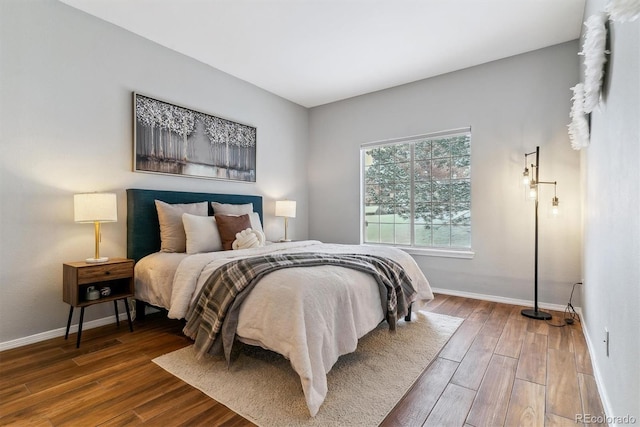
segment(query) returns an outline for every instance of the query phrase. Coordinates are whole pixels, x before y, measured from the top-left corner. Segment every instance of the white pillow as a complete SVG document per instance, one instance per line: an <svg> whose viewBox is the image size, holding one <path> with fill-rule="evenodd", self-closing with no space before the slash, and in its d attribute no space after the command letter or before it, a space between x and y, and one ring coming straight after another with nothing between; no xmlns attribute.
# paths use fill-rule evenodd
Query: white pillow
<svg viewBox="0 0 640 427"><path fill-rule="evenodd" d="M261 223L259 214L256 212L251 212L249 215L250 220L251 224L251 228L260 232L264 234L263 228Z"/></svg>
<svg viewBox="0 0 640 427"><path fill-rule="evenodd" d="M216 222L215 217L211 216L199 216L186 213L182 215L182 221L184 226L186 237L186 252L190 254L219 251L222 251L222 243Z"/></svg>
<svg viewBox="0 0 640 427"><path fill-rule="evenodd" d="M231 215L240 216L238 215L251 214L253 211L253 203L243 204L226 204L215 202L211 202L214 214Z"/></svg>

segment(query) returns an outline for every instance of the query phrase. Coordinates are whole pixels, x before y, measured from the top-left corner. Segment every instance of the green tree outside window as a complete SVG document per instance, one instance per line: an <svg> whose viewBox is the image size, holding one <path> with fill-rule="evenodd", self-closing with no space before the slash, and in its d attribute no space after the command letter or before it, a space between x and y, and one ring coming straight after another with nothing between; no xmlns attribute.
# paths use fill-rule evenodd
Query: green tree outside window
<svg viewBox="0 0 640 427"><path fill-rule="evenodd" d="M364 242L419 247L471 248L471 135L469 130L448 135L426 136L408 140L365 145L362 150L364 166L363 186L364 220Z"/></svg>

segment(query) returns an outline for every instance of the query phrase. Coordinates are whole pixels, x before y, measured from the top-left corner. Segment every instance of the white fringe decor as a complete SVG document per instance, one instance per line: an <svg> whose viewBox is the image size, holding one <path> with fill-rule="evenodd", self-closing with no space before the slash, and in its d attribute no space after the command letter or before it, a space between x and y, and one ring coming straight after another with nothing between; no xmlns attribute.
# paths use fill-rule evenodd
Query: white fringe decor
<svg viewBox="0 0 640 427"><path fill-rule="evenodd" d="M609 15L611 20L618 22L631 22L636 20L640 15L640 0L610 0L606 6L605 10Z"/></svg>
<svg viewBox="0 0 640 427"><path fill-rule="evenodd" d="M568 131L571 141L571 145L574 150L579 150L589 145L589 126L588 121L583 109L584 101L584 84L579 83L571 89L574 94L572 98L573 103L570 112L571 122L568 126Z"/></svg>
<svg viewBox="0 0 640 427"><path fill-rule="evenodd" d="M607 30L605 24L607 20L606 14L602 13L598 13L589 17L585 23L586 29L583 50L579 54L584 56L585 73L584 90L584 112L591 113L598 104L599 100L604 71L604 65L607 60L605 54L609 53L606 49Z"/></svg>

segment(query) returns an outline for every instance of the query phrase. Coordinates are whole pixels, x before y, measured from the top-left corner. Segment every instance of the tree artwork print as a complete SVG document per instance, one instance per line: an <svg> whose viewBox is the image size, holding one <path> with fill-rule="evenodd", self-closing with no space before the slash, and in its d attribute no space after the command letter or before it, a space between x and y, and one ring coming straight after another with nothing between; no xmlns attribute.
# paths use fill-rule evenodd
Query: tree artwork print
<svg viewBox="0 0 640 427"><path fill-rule="evenodd" d="M251 182L256 182L256 128L161 101L135 93L134 98L135 127L134 132L134 171L160 173L206 178L212 178Z"/></svg>

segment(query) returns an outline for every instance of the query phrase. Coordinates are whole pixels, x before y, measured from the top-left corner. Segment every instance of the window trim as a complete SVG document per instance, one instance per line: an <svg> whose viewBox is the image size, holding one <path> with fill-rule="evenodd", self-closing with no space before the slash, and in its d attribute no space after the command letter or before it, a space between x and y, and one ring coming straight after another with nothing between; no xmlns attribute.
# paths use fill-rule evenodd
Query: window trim
<svg viewBox="0 0 640 427"><path fill-rule="evenodd" d="M396 245L381 243L369 243L361 242L361 245L373 247L392 247L400 249L411 255L448 258L467 259L473 259L475 255L475 251L470 248L454 248L456 247L448 248L426 247L416 247L404 245Z"/></svg>
<svg viewBox="0 0 640 427"><path fill-rule="evenodd" d="M442 136L448 136L452 137L457 136L468 133L471 133L471 126L467 126L469 127L464 127L441 131L398 138L394 138L383 140L373 141L360 144L360 149L378 145L394 145L399 144L417 139L433 139Z"/></svg>
<svg viewBox="0 0 640 427"><path fill-rule="evenodd" d="M473 240L473 230L469 247L442 247L428 246L424 247L420 246L385 243L365 242L365 181L365 173L366 169L365 160L365 152L368 147L385 145L387 146L398 145L418 139L435 139L442 136L451 137L467 134L471 134L471 126L404 137L373 141L360 144L360 198L359 202L360 208L360 245L395 247L401 249L410 254L415 255L440 257L469 259L473 259L475 253L472 248ZM411 215L414 216L414 193L412 190L411 195ZM413 237L415 224L413 220L411 222L411 234ZM411 177L411 186L414 187L414 175L412 172ZM413 144L411 148L413 154Z"/></svg>

